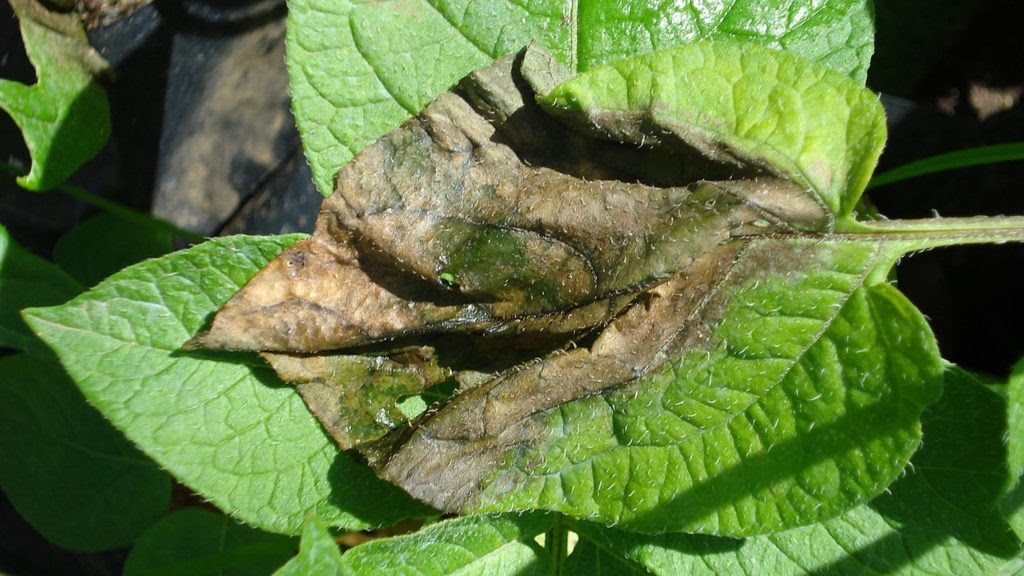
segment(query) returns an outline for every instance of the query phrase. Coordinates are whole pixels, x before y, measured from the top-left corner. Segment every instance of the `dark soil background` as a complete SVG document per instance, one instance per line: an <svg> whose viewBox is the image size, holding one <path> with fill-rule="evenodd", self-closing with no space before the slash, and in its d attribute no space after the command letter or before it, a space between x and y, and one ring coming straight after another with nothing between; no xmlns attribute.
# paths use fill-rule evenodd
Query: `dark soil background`
<svg viewBox="0 0 1024 576"><path fill-rule="evenodd" d="M103 12L101 0L80 0L89 13L90 39L116 71L106 83L112 110L113 134L107 148L76 175L74 182L91 191L205 235L310 231L321 199L313 187L289 109L284 56L284 0L158 0L126 14ZM890 118L890 137L880 170L955 149L1024 140L1024 38L1020 33L1024 4L1016 0L888 0L877 3L878 44L868 86L882 93ZM906 258L897 271L899 286L931 320L944 356L951 361L1001 379L1024 353L1024 307L1019 279L1024 266L1024 246L1008 245L943 249ZM1024 213L1024 161L952 171L879 188L870 197L882 213L893 218ZM55 548L28 526L0 492L0 574L119 574L126 550L84 555ZM0 220L20 243L48 258L58 236L96 211L60 194L34 194L18 189L10 178L0 178ZM31 83L35 75L25 56L16 22L6 2L0 1L0 76ZM11 120L0 117L0 160L28 158Z"/></svg>

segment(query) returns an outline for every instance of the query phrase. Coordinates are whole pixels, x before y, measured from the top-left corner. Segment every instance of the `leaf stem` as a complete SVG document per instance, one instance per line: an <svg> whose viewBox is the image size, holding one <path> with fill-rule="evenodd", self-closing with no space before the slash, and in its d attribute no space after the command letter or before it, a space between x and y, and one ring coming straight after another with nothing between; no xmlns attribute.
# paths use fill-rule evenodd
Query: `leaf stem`
<svg viewBox="0 0 1024 576"><path fill-rule="evenodd" d="M199 234L179 228L169 222L129 208L91 193L84 189L70 184L65 183L57 186L55 190L98 208L120 219L154 229L159 229L170 233L180 238L193 243L203 242L207 239Z"/></svg>
<svg viewBox="0 0 1024 576"><path fill-rule="evenodd" d="M162 230L168 232L177 237L193 243L200 243L207 239L203 236L190 231L181 229L166 221L132 209L89 192L82 188L65 182L52 188L57 191L93 206L127 222L138 224L146 228ZM13 176L22 176L26 173L24 169L11 163L0 161L0 171L5 172Z"/></svg>
<svg viewBox="0 0 1024 576"><path fill-rule="evenodd" d="M569 526L564 515L558 514L552 527L545 535L544 546L551 556L555 576L563 576L565 568L565 561L568 554L568 540Z"/></svg>
<svg viewBox="0 0 1024 576"><path fill-rule="evenodd" d="M906 243L909 251L957 245L978 244L1000 244L1010 242L1024 242L1024 216L981 216L977 217L961 217L865 221L846 221L837 227L837 232L857 235L866 234L883 236L885 240Z"/></svg>

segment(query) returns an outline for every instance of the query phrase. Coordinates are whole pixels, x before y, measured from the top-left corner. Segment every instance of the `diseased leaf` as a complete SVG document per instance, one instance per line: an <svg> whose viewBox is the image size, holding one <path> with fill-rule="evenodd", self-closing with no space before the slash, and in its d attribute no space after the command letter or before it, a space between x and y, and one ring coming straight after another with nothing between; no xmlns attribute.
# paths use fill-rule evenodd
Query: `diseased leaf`
<svg viewBox="0 0 1024 576"><path fill-rule="evenodd" d="M313 237L292 247L257 276L216 315L211 328L192 343L212 348L310 353L369 345L401 336L429 333L464 332L519 336L519 342L555 340L557 347L613 318L633 302L639 292L686 270L732 237L755 232L767 234L828 226L829 216L814 199L783 179L755 176L733 181L693 181L692 166L668 164L665 146L647 150L591 138L555 123L534 104L533 89L559 81L565 74L554 59L537 47L516 58L507 58L466 78L458 94L443 94L419 116L364 151L338 174L337 192L325 201ZM344 449L380 437L403 420L395 402L450 377L464 382L464 366L445 370L424 361L268 354L267 358L284 380L297 383L310 407ZM609 354L607 370L598 369L591 388L564 388L580 395L629 379L655 360L656 348ZM477 358L469 366L474 373L488 372L488 365ZM691 154L704 174L716 166ZM637 182L637 178L661 181L663 188ZM453 367L450 349L437 352Z"/></svg>
<svg viewBox="0 0 1024 576"><path fill-rule="evenodd" d="M335 355L331 356L302 356L268 353L262 355L284 381L294 384L306 403L325 429L341 447L346 448L381 438L406 419L395 399L417 394L446 379L451 371L438 366L430 349L410 351L402 351L401 358L405 363L384 357Z"/></svg>
<svg viewBox="0 0 1024 576"><path fill-rule="evenodd" d="M222 509L255 526L276 532L298 533L308 515L316 515L327 524L356 529L392 522L426 511L396 489L376 479L366 467L338 451L291 388L282 385L257 357L182 354L181 345L202 327L207 318L263 266L299 236L223 238L127 268L66 305L28 311L25 317L34 330L52 347L87 399L146 453L186 485Z"/></svg>
<svg viewBox="0 0 1024 576"><path fill-rule="evenodd" d="M294 538L263 532L237 523L225 516L200 508L185 508L176 511L155 524L138 539L127 558L124 568L124 576L174 576L184 574L216 574L226 576L252 576L270 573L294 552L296 544Z"/></svg>
<svg viewBox="0 0 1024 576"><path fill-rule="evenodd" d="M755 165L813 192L815 198L841 219L849 217L866 186L884 145L886 134L885 117L877 97L840 74L787 53L743 43L714 42L693 44L625 60L590 70L557 87L541 101L546 110L609 138L640 144L652 138L652 133L663 133L662 139L676 139L709 157L739 167Z"/></svg>
<svg viewBox="0 0 1024 576"><path fill-rule="evenodd" d="M98 152L106 142L110 131L109 106L102 88L93 80L93 75L105 70L106 64L98 54L90 48L80 18L75 11L59 12L47 10L35 0L8 0L18 18L27 54L36 70L37 83L31 86L0 78L0 107L9 114L21 130L32 160L30 172L18 178L19 184L31 190L46 190L66 180L79 166Z"/></svg>
<svg viewBox="0 0 1024 576"><path fill-rule="evenodd" d="M582 541L594 541L609 554L620 555L661 575L719 576L736 574L815 575L885 574L912 575L956 574L966 576L1011 573L1008 568L1019 567L1018 548L994 506L1006 474L1002 464L1002 424L1000 417L1002 400L967 373L953 366L946 372L944 397L924 413L923 420L925 443L906 476L894 483L889 492L832 520L771 535L738 540L696 535L643 536L587 523L577 526Z"/></svg>
<svg viewBox="0 0 1024 576"><path fill-rule="evenodd" d="M723 182L695 181L691 174L660 171L665 149L647 153L632 146L593 140L552 123L534 104L531 90L514 82L517 72L529 81L558 63L536 48L525 55L522 69L514 71L512 57L466 79L470 102L456 94L445 93L399 130L389 133L340 171L335 194L324 201L314 237L293 247L257 277L217 315L209 332L196 341L204 346L229 349L315 352L372 343L406 334L458 330L500 332L515 318L555 314L568 331L588 328L610 319L622 306L602 305L597 315L564 312L649 286L689 266L698 255L736 235L759 229L766 233L806 226L818 230L828 226L827 212L797 187L779 179L757 178ZM659 187L630 181L651 176L669 183Z"/></svg>
<svg viewBox="0 0 1024 576"><path fill-rule="evenodd" d="M1007 397L1007 465L1010 475L1010 481L1001 504L1002 509L1007 519L1019 538L1024 542L1024 483L1020 482L1024 474L1024 359L1013 368L1009 379Z"/></svg>
<svg viewBox="0 0 1024 576"><path fill-rule="evenodd" d="M51 541L64 548L86 551L106 550L128 545L148 526L166 512L170 499L170 477L142 454L85 402L53 357L38 359L24 354L0 359L0 486L22 516Z"/></svg>
<svg viewBox="0 0 1024 576"><path fill-rule="evenodd" d="M880 493L896 477L920 442L918 415L939 393L941 367L934 342L922 316L891 287L874 279L893 259L875 243L787 239L756 240L730 248L737 257L708 256L717 265L673 293L670 282L613 322L590 347L556 354L470 390L383 448L384 455L370 454L381 475L444 510L514 510L544 508L646 532L685 531L738 535L763 533L829 518ZM624 375L605 370L600 362L618 363L624 342L627 350L655 350L660 360L623 365Z"/></svg>
<svg viewBox="0 0 1024 576"><path fill-rule="evenodd" d="M516 51L534 40L545 46L575 73L607 62L702 39L733 39L786 49L809 59L819 61L863 84L873 49L873 8L868 0L838 0L810 5L796 0L710 2L587 2L484 0L473 2L442 0L400 0L378 3L359 3L335 0L295 0L288 6L288 66L296 119L315 181L324 196L330 194L337 169L370 143L411 116L469 72Z"/></svg>
<svg viewBox="0 0 1024 576"><path fill-rule="evenodd" d="M0 348L12 348L39 355L48 353L45 346L33 335L20 316L20 310L30 306L46 306L65 302L83 289L75 280L54 265L27 251L15 242L4 227L0 224Z"/></svg>
<svg viewBox="0 0 1024 576"><path fill-rule="evenodd" d="M314 236L291 247L235 296L193 344L216 348L266 350L282 378L319 391L304 398L343 447L358 446L379 475L434 506L449 512L549 510L647 532L686 531L742 536L765 533L830 518L879 494L901 471L920 442L919 414L940 393L942 364L924 318L883 279L905 246L882 237L829 235L833 211L842 210L847 166L872 165L884 132L853 127L849 139L865 144L846 150L847 133L829 145L824 134L778 136L772 128L785 120L750 105L758 88L711 83L712 79L773 79L769 93L785 93L790 81L810 91L816 123L844 126L851 106L878 113L874 96L823 67L766 49L706 43L637 58L633 83L611 85L612 106L589 101L590 87L618 69L599 69L560 86L541 101L552 111L584 119L562 126L533 102L567 76L556 61L536 46L472 75L341 169L335 194L325 201ZM461 385L452 399L399 427L397 401L447 377L424 378L435 363ZM500 336L521 344L542 335L547 342L520 356L498 347L453 359L438 334L465 333L478 343ZM673 76L694 72L703 83L691 109L672 94ZM388 347L409 345L398 336L428 346L420 359L398 360ZM338 372L343 365L364 374L353 381ZM717 105L727 95L742 114ZM841 153L835 170L828 152Z"/></svg>

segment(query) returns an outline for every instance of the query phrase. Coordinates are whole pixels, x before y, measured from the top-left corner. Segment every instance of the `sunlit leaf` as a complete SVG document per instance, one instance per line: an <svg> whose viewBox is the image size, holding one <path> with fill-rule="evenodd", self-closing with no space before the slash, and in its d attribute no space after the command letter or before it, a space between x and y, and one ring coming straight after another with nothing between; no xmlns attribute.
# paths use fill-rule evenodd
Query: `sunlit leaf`
<svg viewBox="0 0 1024 576"><path fill-rule="evenodd" d="M282 385L257 357L187 355L180 351L181 345L201 328L208 317L261 267L299 237L226 237L125 269L64 306L32 310L25 316L32 327L54 350L87 399L142 450L189 487L232 515L253 525L277 532L298 533L306 517L313 513L329 524L357 529L390 522L423 511L398 490L376 479L368 469L337 450L291 387Z"/></svg>
<svg viewBox="0 0 1024 576"><path fill-rule="evenodd" d="M18 178L19 184L31 190L46 190L61 183L103 147L110 133L109 106L104 92L93 77L107 66L101 57L89 46L81 20L75 11L58 12L48 10L36 0L8 0L18 18L27 54L36 70L37 83L30 86L0 78L0 108L7 112L19 127L32 158L32 166L28 173Z"/></svg>
<svg viewBox="0 0 1024 576"><path fill-rule="evenodd" d="M337 169L361 149L401 123L472 70L488 65L494 59L517 51L534 39L544 45L574 72L622 58L702 39L734 39L784 49L824 64L863 83L873 50L873 8L868 0L839 0L809 4L795 0L747 1L716 3L688 1L669 4L650 1L623 3L604 0L582 3L536 0L524 3L505 0L397 0L375 3L357 3L344 0L296 0L289 4L288 65L296 119L316 184L324 195L330 194Z"/></svg>

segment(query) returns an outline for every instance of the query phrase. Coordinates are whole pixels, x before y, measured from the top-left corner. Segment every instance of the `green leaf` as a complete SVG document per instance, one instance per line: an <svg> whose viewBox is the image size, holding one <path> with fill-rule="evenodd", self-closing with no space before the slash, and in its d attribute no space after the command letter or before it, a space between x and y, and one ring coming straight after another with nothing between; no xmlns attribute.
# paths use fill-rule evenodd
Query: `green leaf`
<svg viewBox="0 0 1024 576"><path fill-rule="evenodd" d="M359 150L409 117L471 70L485 66L495 58L515 52L534 39L545 45L575 72L615 60L704 38L741 40L789 50L825 64L863 84L873 48L872 7L868 0L834 0L810 6L795 0L774 0L768 3L743 0L727 3L682 2L670 5L650 1L626 3L606 1L581 3L540 0L524 3L507 0L399 0L377 3L355 3L344 0L297 0L289 3L287 53L295 116L317 186L325 196L332 191L335 172Z"/></svg>
<svg viewBox="0 0 1024 576"><path fill-rule="evenodd" d="M340 555L336 543L318 522L310 521L306 526L299 555L277 572L276 576L311 574L421 576L512 574L519 576L545 576L554 574L548 554L531 540L552 525L553 517L537 513L513 516L475 516L444 521L427 527L413 534L370 541Z"/></svg>
<svg viewBox="0 0 1024 576"><path fill-rule="evenodd" d="M29 310L25 319L54 350L87 399L154 460L195 491L239 519L270 531L298 534L307 515L316 515L327 524L355 529L390 523L424 510L398 490L376 479L366 467L340 452L321 429L292 387L282 385L256 357L241 355L190 355L179 348L202 327L208 318L260 268L300 236L222 238L125 269L64 306Z"/></svg>
<svg viewBox="0 0 1024 576"><path fill-rule="evenodd" d="M315 518L311 518L306 523L303 529L299 554L275 572L273 576L304 576L314 574L320 576L347 576L353 574L344 562L337 543L323 525Z"/></svg>
<svg viewBox="0 0 1024 576"><path fill-rule="evenodd" d="M874 169L886 138L885 114L874 94L823 65L782 52L743 43L709 42L687 45L594 68L558 86L540 102L548 111L614 140L641 143L654 131L664 131L715 160L733 162L738 167L755 165L812 191L821 203L842 219L850 216Z"/></svg>
<svg viewBox="0 0 1024 576"><path fill-rule="evenodd" d="M17 178L20 185L32 190L47 190L66 180L79 166L98 152L106 142L110 131L109 106L102 88L93 80L93 75L105 68L106 64L89 46L80 18L74 10L62 13L48 11L34 0L9 0L18 18L27 54L36 70L37 83L30 86L0 78L0 107L8 113L21 130L33 162L29 174Z"/></svg>
<svg viewBox="0 0 1024 576"><path fill-rule="evenodd" d="M173 250L174 234L168 230L127 220L110 214L100 214L80 224L62 236L55 245L53 255L54 261L65 271L87 286L92 286L116 271L146 259L163 255Z"/></svg>
<svg viewBox="0 0 1024 576"><path fill-rule="evenodd" d="M294 553L296 543L294 538L272 534L241 525L222 515L200 508L185 508L177 511L154 525L139 538L125 562L124 576L175 576L183 574L203 575L208 574L248 576L273 573L274 569Z"/></svg>
<svg viewBox="0 0 1024 576"><path fill-rule="evenodd" d="M1019 564L1017 545L994 506L1005 472L1002 467L1002 399L964 371L952 367L946 375L944 399L927 410L923 419L926 442L906 475L892 486L889 493L827 522L741 541L705 536L676 535L644 536L584 523L578 527L582 539L594 540L606 550L643 565L657 575L808 574L828 575L869 574L916 575L953 574L968 576L994 574L1006 566Z"/></svg>
<svg viewBox="0 0 1024 576"><path fill-rule="evenodd" d="M45 360L19 355L0 359L0 486L22 516L51 541L64 548L85 551L103 550L128 545L148 526L165 513L170 501L170 479L87 404L53 358Z"/></svg>
<svg viewBox="0 0 1024 576"><path fill-rule="evenodd" d="M1020 482L1024 474L1024 359L1013 368L1009 380L1007 398L1007 464L1010 474L1010 482L1001 505L1005 515L1016 534L1024 542L1024 483Z"/></svg>
<svg viewBox="0 0 1024 576"><path fill-rule="evenodd" d="M20 317L20 310L30 306L45 306L65 302L80 292L82 288L75 280L52 264L25 250L14 241L4 227L0 224L0 348L8 347L43 355L48 351L31 332Z"/></svg>

